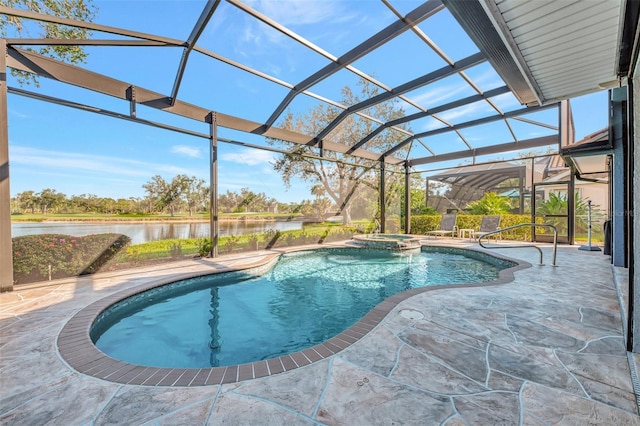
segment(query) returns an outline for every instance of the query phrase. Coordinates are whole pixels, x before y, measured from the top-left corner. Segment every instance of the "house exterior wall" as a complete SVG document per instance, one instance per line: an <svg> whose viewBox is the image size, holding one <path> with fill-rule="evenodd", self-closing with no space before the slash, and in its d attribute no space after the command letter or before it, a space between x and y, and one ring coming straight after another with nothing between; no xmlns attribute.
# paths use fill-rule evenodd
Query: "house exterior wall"
<svg viewBox="0 0 640 426"><path fill-rule="evenodd" d="M593 210L598 209L600 213L605 214L608 212L609 205L608 188L608 184L589 183L581 184L576 181L576 189L580 189L582 200L592 200Z"/></svg>

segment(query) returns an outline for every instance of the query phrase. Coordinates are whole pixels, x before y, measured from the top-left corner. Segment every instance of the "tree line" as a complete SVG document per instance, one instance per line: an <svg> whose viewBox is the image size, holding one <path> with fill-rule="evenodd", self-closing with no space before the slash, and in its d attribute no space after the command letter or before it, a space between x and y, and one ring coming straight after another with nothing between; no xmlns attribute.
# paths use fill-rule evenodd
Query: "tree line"
<svg viewBox="0 0 640 426"><path fill-rule="evenodd" d="M11 199L12 214L46 214L50 213L71 214L87 213L110 214L181 214L193 215L208 212L210 203L209 187L204 180L180 174L168 181L158 175L154 176L142 186L146 193L144 197L114 198L97 196L93 194L67 195L50 188L38 192L30 190L19 193ZM327 199L316 195L315 200L304 200L293 203L285 203L268 196L264 192L258 193L246 188L241 188L239 192L227 191L217 196L219 213L276 213L326 216L333 206Z"/></svg>

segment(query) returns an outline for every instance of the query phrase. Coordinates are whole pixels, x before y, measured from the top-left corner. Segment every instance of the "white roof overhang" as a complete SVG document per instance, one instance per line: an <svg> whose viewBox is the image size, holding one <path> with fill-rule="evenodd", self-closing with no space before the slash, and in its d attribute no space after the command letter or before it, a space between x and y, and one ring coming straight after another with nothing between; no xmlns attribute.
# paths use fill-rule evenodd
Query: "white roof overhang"
<svg viewBox="0 0 640 426"><path fill-rule="evenodd" d="M625 0L590 1L578 0L548 1L496 0L461 1L457 0L443 0L448 8L484 53L521 102L528 105L537 104L542 105L594 92L622 84L629 64L622 58L638 48L628 46L628 32L632 32L637 45L637 9Z"/></svg>

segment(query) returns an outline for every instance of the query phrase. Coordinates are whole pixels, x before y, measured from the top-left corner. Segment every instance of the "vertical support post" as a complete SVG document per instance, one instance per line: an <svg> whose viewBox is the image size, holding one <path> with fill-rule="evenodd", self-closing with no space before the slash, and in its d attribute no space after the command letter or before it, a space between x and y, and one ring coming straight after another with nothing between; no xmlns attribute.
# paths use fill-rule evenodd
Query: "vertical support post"
<svg viewBox="0 0 640 426"><path fill-rule="evenodd" d="M133 86L129 86L126 92L127 99L129 100L130 104L130 116L134 118L135 118L137 114L136 109L136 98L135 87Z"/></svg>
<svg viewBox="0 0 640 426"><path fill-rule="evenodd" d="M531 219L531 223L535 223L536 215L536 199L535 176L535 162L534 158L531 158L531 183L530 190L531 214L530 212ZM535 241L535 227L531 227L531 242Z"/></svg>
<svg viewBox="0 0 640 426"><path fill-rule="evenodd" d="M219 235L218 224L218 205L217 201L218 189L217 156L218 143L217 136L217 119L215 111L209 114L210 130L210 236L212 243L210 255L214 258L218 256L218 239Z"/></svg>
<svg viewBox="0 0 640 426"><path fill-rule="evenodd" d="M625 163L625 224L626 248L626 256L625 267L629 268L630 278L634 269L634 240L633 236L634 226L634 217L636 212L634 208L635 194L635 187L633 183L634 175L635 161L634 157L635 153L635 146L638 142L635 137L635 132L634 127L640 124L634 121L634 86L633 79L629 79L627 84L626 121ZM639 75L638 70L635 75ZM640 60L637 64L640 65Z"/></svg>
<svg viewBox="0 0 640 426"><path fill-rule="evenodd" d="M519 214L524 214L524 203L525 199L524 194L524 181L526 178L526 170L521 170L519 174Z"/></svg>
<svg viewBox="0 0 640 426"><path fill-rule="evenodd" d="M588 242L589 250L591 250L592 244L592 201L588 199L588 211L587 215L588 229Z"/></svg>
<svg viewBox="0 0 640 426"><path fill-rule="evenodd" d="M612 135L613 151L613 214L611 218L612 224L612 262L614 266L627 267L626 250L626 237L627 233L625 216L627 213L626 201L625 196L627 184L625 180L625 146L628 142L626 139L627 112L626 107L627 98L626 87L612 89L610 97L610 134Z"/></svg>
<svg viewBox="0 0 640 426"><path fill-rule="evenodd" d="M386 226L386 209L385 205L386 201L385 188L385 161L384 156L380 162L380 189L379 200L380 204L379 208L380 212L380 233L384 234Z"/></svg>
<svg viewBox="0 0 640 426"><path fill-rule="evenodd" d="M429 178L426 178L425 191L425 207L428 207L429 205Z"/></svg>
<svg viewBox="0 0 640 426"><path fill-rule="evenodd" d="M10 177L9 168L8 129L7 94L8 92L6 74L7 68L6 63L7 47L5 39L0 39L0 292L9 291L13 291L13 257L11 233Z"/></svg>
<svg viewBox="0 0 640 426"><path fill-rule="evenodd" d="M564 100L559 102L559 148L563 148L569 146L574 143L575 137L575 129L571 106L569 100Z"/></svg>
<svg viewBox="0 0 640 426"><path fill-rule="evenodd" d="M636 64L633 78L628 81L630 98L628 107L629 133L629 138L632 142L629 147L628 158L628 175L630 182L628 193L629 197L632 201L629 206L630 211L629 220L629 250L633 254L629 260L629 300L627 314L627 350L636 353L640 353L640 310L635 308L640 305L640 276L635 269L640 260L640 250L636 250L640 245L640 221L634 217L640 210L640 200L635 189L640 186L640 168L636 166L640 163L640 150L635 147L640 136L640 60Z"/></svg>
<svg viewBox="0 0 640 426"><path fill-rule="evenodd" d="M574 245L575 227L576 208L575 201L576 197L575 182L575 176L571 172L568 187L567 204L568 208L567 215L567 232L568 242L570 245Z"/></svg>
<svg viewBox="0 0 640 426"><path fill-rule="evenodd" d="M409 173L410 169L408 163L405 163L405 183L404 181L405 189L405 194L404 217L404 226L405 234L411 234L411 178Z"/></svg>

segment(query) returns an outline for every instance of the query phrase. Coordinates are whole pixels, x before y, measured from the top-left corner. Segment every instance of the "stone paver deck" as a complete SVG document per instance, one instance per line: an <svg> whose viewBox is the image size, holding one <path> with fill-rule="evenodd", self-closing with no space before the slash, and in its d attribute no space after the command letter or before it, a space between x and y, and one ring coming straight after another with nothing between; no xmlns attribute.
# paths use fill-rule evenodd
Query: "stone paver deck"
<svg viewBox="0 0 640 426"><path fill-rule="evenodd" d="M159 279L176 278L210 269L223 269L264 260L269 254L179 262L159 267L118 272L17 288L14 292L0 294L0 425L202 424L349 424L535 425L564 424L640 425L632 379L639 357L629 356L624 347L624 329L619 301L627 297L624 271L615 272L602 252L579 251L576 247L559 247L558 267L537 266L537 252L530 248L494 250L500 254L530 262L535 266L516 272L514 282L495 286L441 289L416 295L400 303L366 336L339 353L281 374L227 384L195 387L144 386L115 383L78 373L65 362L58 351L57 336L71 317L90 304L120 291ZM438 239L437 244L469 245L464 241ZM548 263L550 248L543 249Z"/></svg>

